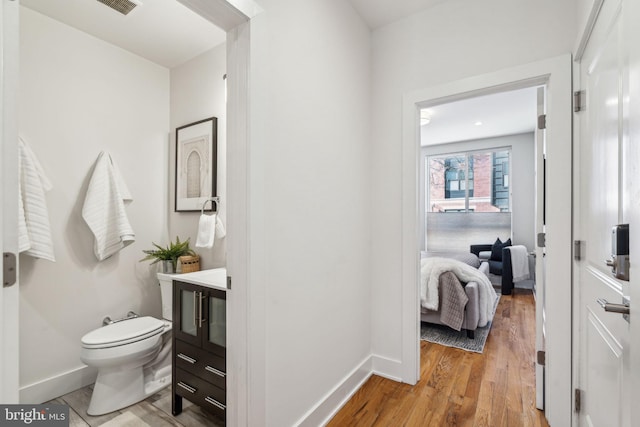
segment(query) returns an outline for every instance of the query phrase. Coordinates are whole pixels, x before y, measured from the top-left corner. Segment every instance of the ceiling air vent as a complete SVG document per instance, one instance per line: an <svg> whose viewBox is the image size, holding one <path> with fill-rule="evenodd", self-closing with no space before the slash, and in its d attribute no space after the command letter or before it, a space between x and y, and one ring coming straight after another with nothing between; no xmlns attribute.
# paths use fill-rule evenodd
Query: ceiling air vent
<svg viewBox="0 0 640 427"><path fill-rule="evenodd" d="M130 12L136 7L140 5L139 1L131 0L96 0L101 3L119 12L124 15L126 15Z"/></svg>

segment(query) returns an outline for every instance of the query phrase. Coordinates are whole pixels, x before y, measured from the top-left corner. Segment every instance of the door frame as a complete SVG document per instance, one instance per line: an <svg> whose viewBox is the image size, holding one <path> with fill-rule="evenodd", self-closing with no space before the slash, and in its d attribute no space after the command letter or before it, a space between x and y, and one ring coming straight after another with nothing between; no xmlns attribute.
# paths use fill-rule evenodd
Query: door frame
<svg viewBox="0 0 640 427"><path fill-rule="evenodd" d="M18 211L17 207L18 193L17 189L18 175L18 131L17 122L18 56L19 43L18 22L19 3L15 1L3 0L0 6L1 37L0 46L0 95L2 102L0 108L0 128L2 143L0 150L2 154L0 169L0 184L2 189L0 193L0 220L0 240L3 251L15 254L17 259L18 247L17 224ZM0 403L18 403L19 399L19 282L8 288L0 287Z"/></svg>
<svg viewBox="0 0 640 427"><path fill-rule="evenodd" d="M251 19L263 11L253 0L179 0L187 7L227 31L227 67L228 71L227 102L228 139L234 142L228 153L229 218L227 222L228 274L234 276L234 286L228 297L230 323L234 323L234 333L229 335L228 348L228 369L229 377L227 422L231 425L250 425L249 419L265 419L259 408L251 408L248 403L254 396L263 394L263 390L249 385L252 371L257 370L259 375L264 373L249 352L248 291L248 199L249 193L247 176L248 166L249 124L249 69L251 49L250 29ZM2 67L0 71L0 103L3 161L14 157L15 176L17 180L17 111L19 28L19 2L14 0L1 0L0 9L3 35L0 50ZM8 357L5 348L18 349L18 311L19 287L15 285L10 288L0 289L0 403L18 403L19 387L18 351L13 351ZM8 232L18 229L6 224L17 224L17 205L13 217L5 212L0 212L3 228L0 232L4 251L17 253L17 235L8 236ZM3 186L0 201L14 200L14 203L2 203L2 206L17 204L17 185L6 182L7 169L4 163L0 168L3 174L0 182ZM15 240L14 244L6 245L9 238ZM6 141L16 141L12 145Z"/></svg>
<svg viewBox="0 0 640 427"><path fill-rule="evenodd" d="M554 283L547 287L547 323L554 326L547 330L546 372L547 376L545 387L547 399L545 414L551 425L570 425L572 416L571 385L571 311L567 307L572 298L571 243L572 206L571 201L572 127L571 54L556 57L407 93L403 95L402 178L402 242L401 255L402 285L402 381L413 385L418 381L420 372L419 319L419 279L420 229L418 221L419 198L418 189L419 165L419 110L430 105L540 84L547 85L547 179L554 184L554 191L547 194L547 228L548 277L554 277Z"/></svg>
<svg viewBox="0 0 640 427"><path fill-rule="evenodd" d="M251 20L263 11L259 5L252 0L178 0L183 4L227 32L226 40L227 58L227 235L227 278L230 288L227 294L227 425L246 426L265 419L265 406L249 403L264 401L263 377L265 373L259 357L249 344L255 332L250 328L249 309L252 290L249 286L249 225L250 199L249 176L250 124L249 120L250 94ZM229 325L233 325L233 333L229 333Z"/></svg>

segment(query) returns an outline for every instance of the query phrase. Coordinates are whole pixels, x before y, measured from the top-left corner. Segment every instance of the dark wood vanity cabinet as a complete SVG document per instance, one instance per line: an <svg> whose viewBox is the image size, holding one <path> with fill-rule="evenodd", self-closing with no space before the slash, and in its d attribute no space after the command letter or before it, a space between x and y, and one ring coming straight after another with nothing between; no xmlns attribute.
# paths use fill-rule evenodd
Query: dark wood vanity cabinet
<svg viewBox="0 0 640 427"><path fill-rule="evenodd" d="M226 292L176 280L173 287L173 303L172 412L177 416L182 410L182 397L225 420L226 411Z"/></svg>

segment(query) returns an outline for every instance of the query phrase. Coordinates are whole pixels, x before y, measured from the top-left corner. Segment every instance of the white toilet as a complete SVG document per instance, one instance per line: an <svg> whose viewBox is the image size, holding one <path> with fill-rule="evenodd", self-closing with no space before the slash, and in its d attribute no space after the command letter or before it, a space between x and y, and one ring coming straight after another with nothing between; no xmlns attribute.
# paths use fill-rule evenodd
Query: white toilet
<svg viewBox="0 0 640 427"><path fill-rule="evenodd" d="M84 363L98 369L98 374L87 413L91 415L100 415L115 411L143 400L171 383L171 340L172 318L172 279L166 275L159 275L161 291L163 321L149 316L132 318L112 323L92 331L83 336L81 340L82 345L80 357Z"/></svg>

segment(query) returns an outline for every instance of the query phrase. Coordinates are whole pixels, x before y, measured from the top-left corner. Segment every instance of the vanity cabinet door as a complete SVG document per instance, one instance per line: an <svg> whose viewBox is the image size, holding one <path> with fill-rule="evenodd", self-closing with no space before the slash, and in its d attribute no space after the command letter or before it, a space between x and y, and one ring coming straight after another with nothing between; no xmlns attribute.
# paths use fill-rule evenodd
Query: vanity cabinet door
<svg viewBox="0 0 640 427"><path fill-rule="evenodd" d="M174 281L173 290L173 346L172 413L177 416L182 410L182 401L183 397L224 419L226 411L226 292L184 282Z"/></svg>
<svg viewBox="0 0 640 427"><path fill-rule="evenodd" d="M173 311L174 327L174 334L176 338L200 347L202 341L203 333L201 316L204 303L203 288L199 286L174 280L174 287L173 291L174 297Z"/></svg>
<svg viewBox="0 0 640 427"><path fill-rule="evenodd" d="M207 299L205 304L206 308L206 318L203 325L202 348L213 354L224 357L226 353L226 292L217 290L209 289L207 293Z"/></svg>

